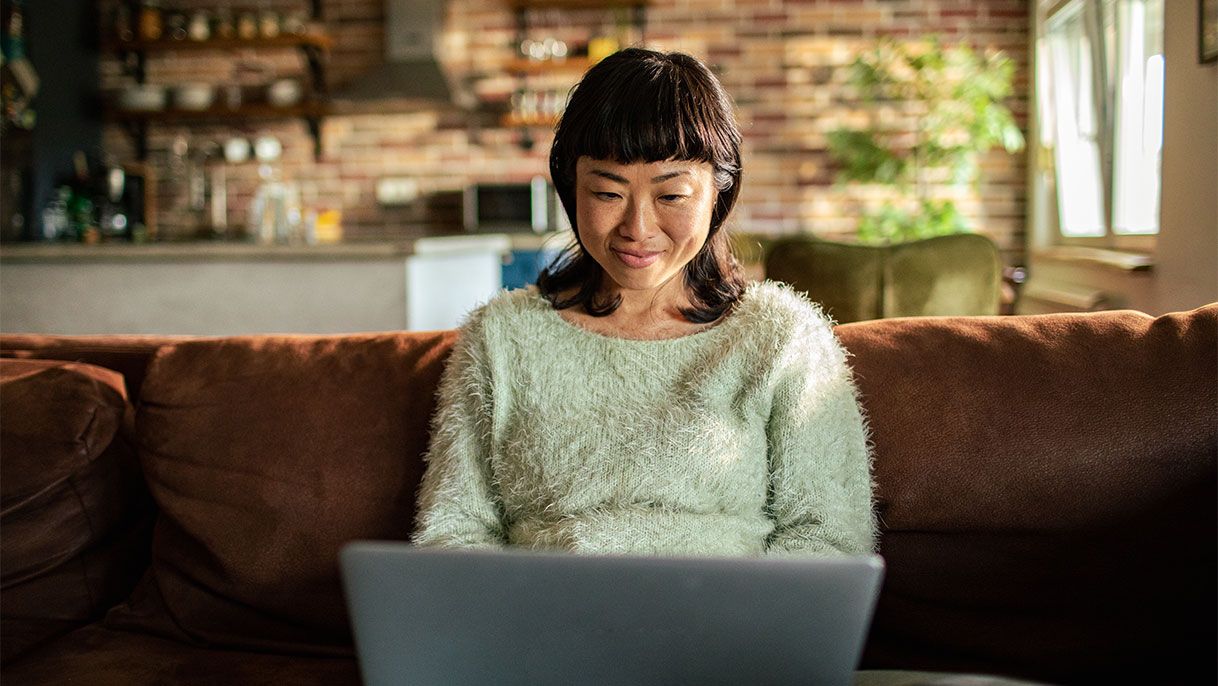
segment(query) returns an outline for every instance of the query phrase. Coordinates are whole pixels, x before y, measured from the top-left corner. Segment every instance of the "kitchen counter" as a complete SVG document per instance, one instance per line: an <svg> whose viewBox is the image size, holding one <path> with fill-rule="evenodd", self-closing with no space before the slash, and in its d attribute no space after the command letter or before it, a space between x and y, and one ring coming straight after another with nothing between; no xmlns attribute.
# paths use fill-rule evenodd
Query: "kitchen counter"
<svg viewBox="0 0 1218 686"><path fill-rule="evenodd" d="M503 234L434 236L394 241L354 242L319 245L289 245L210 241L132 244L128 243L106 243L91 245L76 243L16 243L0 245L0 262L93 261L137 262L230 260L253 260L257 261L346 260L401 258L413 255L427 255L510 250L521 244L516 237ZM540 237L524 236L527 245L537 242Z"/></svg>
<svg viewBox="0 0 1218 686"><path fill-rule="evenodd" d="M211 242L132 244L11 244L0 246L0 326L4 332L78 334L119 334L237 335L267 333L341 333L368 331L449 329L458 325L467 312L502 288L502 264L515 243L507 234L439 236L397 241L347 243L317 246Z"/></svg>

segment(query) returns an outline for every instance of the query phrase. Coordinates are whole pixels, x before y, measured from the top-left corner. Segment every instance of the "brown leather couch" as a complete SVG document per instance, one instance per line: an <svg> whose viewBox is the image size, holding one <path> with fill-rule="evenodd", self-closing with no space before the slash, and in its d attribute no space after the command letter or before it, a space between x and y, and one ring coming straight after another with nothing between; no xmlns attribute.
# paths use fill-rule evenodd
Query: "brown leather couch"
<svg viewBox="0 0 1218 686"><path fill-rule="evenodd" d="M336 565L337 549L351 538L408 538L436 385L455 334L451 332L214 338L0 336L0 528L2 681L7 684L295 683L352 685L359 680ZM882 549L889 568L862 664L863 668L988 673L1060 683L1215 683L1218 399L1218 309L1218 305L1156 318L1133 312L1007 317L889 319L840 326L873 431Z"/></svg>

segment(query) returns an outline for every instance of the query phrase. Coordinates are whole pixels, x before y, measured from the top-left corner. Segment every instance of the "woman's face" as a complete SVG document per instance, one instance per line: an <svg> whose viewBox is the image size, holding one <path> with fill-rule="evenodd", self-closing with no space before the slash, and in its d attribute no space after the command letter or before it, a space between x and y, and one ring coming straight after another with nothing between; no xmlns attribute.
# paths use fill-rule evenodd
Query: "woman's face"
<svg viewBox="0 0 1218 686"><path fill-rule="evenodd" d="M707 238L716 196L712 166L708 162L672 161L624 164L585 157L578 158L576 169L576 211L581 242L586 250L604 270L608 278L605 286L614 291L655 291L673 280L701 249Z"/></svg>

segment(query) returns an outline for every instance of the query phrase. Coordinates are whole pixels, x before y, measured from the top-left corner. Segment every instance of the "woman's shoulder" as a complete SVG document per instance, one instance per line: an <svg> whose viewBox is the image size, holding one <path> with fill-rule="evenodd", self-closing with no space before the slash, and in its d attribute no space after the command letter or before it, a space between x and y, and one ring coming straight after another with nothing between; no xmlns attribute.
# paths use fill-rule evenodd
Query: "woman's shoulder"
<svg viewBox="0 0 1218 686"><path fill-rule="evenodd" d="M812 301L802 292L785 283L767 280L750 283L746 288L736 313L749 320L752 326L766 328L772 333L787 331L793 332L814 330L831 332L834 323L819 304Z"/></svg>
<svg viewBox="0 0 1218 686"><path fill-rule="evenodd" d="M545 312L549 304L533 285L528 287L510 290L501 289L484 302L471 310L464 316L459 326L461 336L493 337L495 333L509 331L519 327L524 319L536 316L537 311Z"/></svg>
<svg viewBox="0 0 1218 686"><path fill-rule="evenodd" d="M846 355L833 330L834 322L823 310L820 305L812 301L803 293L784 283L766 280L749 284L736 312L743 320L736 330L753 342L753 348L778 367L790 364L806 365L811 362L836 364L845 360Z"/></svg>
<svg viewBox="0 0 1218 686"><path fill-rule="evenodd" d="M531 286L509 290L502 288L483 303L475 307L466 315L465 322L479 322L499 318L507 317L529 311L537 311L539 304L545 303L544 298L535 286Z"/></svg>

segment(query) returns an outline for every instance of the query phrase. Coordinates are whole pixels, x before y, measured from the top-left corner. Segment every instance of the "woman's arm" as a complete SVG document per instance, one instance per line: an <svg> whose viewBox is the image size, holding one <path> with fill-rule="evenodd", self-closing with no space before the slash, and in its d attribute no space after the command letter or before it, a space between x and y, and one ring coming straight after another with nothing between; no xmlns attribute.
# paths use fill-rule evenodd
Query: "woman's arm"
<svg viewBox="0 0 1218 686"><path fill-rule="evenodd" d="M501 546L506 542L503 524L502 506L495 489L489 460L493 403L492 381L480 313L476 311L463 327L442 375L438 393L438 406L431 425L431 442L425 458L427 466L419 491L415 533L412 538L414 544L459 547Z"/></svg>
<svg viewBox="0 0 1218 686"><path fill-rule="evenodd" d="M766 542L767 554L860 554L872 552L876 546L867 430L845 354L827 322L818 319L796 333L780 360L770 419L767 428L770 478L767 509L776 526Z"/></svg>

